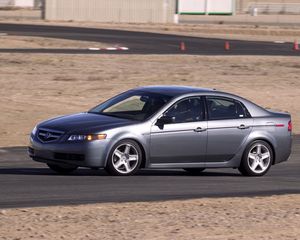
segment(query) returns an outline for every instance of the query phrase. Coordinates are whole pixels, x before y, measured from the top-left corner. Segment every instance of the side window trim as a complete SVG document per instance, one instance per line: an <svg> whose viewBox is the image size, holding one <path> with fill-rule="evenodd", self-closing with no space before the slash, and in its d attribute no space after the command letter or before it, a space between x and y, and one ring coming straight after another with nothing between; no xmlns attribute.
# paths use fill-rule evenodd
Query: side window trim
<svg viewBox="0 0 300 240"><path fill-rule="evenodd" d="M242 102L235 100L236 101L241 104L242 107L245 114L245 118L252 118L252 117L250 113L246 107Z"/></svg>
<svg viewBox="0 0 300 240"><path fill-rule="evenodd" d="M243 103L235 99L228 97L213 95L206 95L205 98L205 102L204 100L205 106L205 114L207 121L211 121L226 120L239 119L243 119L252 118L252 117L248 110ZM229 101L239 104L240 104L243 110L244 114L245 117L241 118L226 118L214 119L210 119L208 106L207 101L208 98L212 98Z"/></svg>
<svg viewBox="0 0 300 240"><path fill-rule="evenodd" d="M201 95L197 96L195 96L185 97L181 99L180 99L174 103L166 110L164 112L159 118L163 116L165 116L166 112L168 112L174 105L179 103L188 99L199 98L203 105L203 119L198 121L187 122L171 123L168 124L180 124L200 122L207 121L207 113L206 104L206 100L205 96Z"/></svg>

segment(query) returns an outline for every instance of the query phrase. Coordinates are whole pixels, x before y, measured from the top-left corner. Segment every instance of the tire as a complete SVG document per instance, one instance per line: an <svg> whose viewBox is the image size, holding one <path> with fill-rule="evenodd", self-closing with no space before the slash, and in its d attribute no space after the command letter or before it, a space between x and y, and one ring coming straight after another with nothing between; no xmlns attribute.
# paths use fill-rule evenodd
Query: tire
<svg viewBox="0 0 300 240"><path fill-rule="evenodd" d="M50 169L60 174L67 174L71 173L77 169L79 167L75 166L69 166L63 165L65 166L53 164L47 164Z"/></svg>
<svg viewBox="0 0 300 240"><path fill-rule="evenodd" d="M142 160L142 152L140 147L135 141L129 140L122 140L113 147L109 155L107 162L106 170L110 175L121 176L126 176L133 175L139 170Z"/></svg>
<svg viewBox="0 0 300 240"><path fill-rule="evenodd" d="M252 142L247 148L246 148L241 161L240 167L238 168L241 174L245 176L262 176L266 174L269 170L273 162L274 158L274 156L273 151L271 147L267 142L260 140Z"/></svg>
<svg viewBox="0 0 300 240"><path fill-rule="evenodd" d="M193 175L198 175L206 169L204 168L184 168L184 170Z"/></svg>

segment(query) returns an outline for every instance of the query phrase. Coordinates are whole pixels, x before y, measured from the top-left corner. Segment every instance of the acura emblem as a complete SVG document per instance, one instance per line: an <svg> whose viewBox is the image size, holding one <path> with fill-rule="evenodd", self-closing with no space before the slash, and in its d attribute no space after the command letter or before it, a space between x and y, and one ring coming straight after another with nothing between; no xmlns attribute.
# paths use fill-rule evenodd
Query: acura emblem
<svg viewBox="0 0 300 240"><path fill-rule="evenodd" d="M51 137L51 133L47 132L45 135L45 139L47 139Z"/></svg>

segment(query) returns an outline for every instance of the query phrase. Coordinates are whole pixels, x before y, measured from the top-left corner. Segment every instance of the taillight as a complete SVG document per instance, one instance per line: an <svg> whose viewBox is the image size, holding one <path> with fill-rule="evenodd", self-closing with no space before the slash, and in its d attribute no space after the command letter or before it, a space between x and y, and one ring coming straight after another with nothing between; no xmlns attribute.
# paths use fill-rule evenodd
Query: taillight
<svg viewBox="0 0 300 240"><path fill-rule="evenodd" d="M291 132L292 130L292 121L290 120L288 124L288 131Z"/></svg>

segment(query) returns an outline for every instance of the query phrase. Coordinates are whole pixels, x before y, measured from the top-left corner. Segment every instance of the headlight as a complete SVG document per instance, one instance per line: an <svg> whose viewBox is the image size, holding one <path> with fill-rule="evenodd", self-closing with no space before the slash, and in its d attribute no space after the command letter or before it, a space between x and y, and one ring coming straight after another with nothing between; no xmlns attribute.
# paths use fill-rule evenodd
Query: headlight
<svg viewBox="0 0 300 240"><path fill-rule="evenodd" d="M37 131L37 126L35 126L31 133L34 137Z"/></svg>
<svg viewBox="0 0 300 240"><path fill-rule="evenodd" d="M107 134L90 134L86 135L71 135L68 139L68 141L86 141L101 140L106 139Z"/></svg>
<svg viewBox="0 0 300 240"><path fill-rule="evenodd" d="M86 139L86 135L71 135L68 139L68 141L82 141Z"/></svg>

